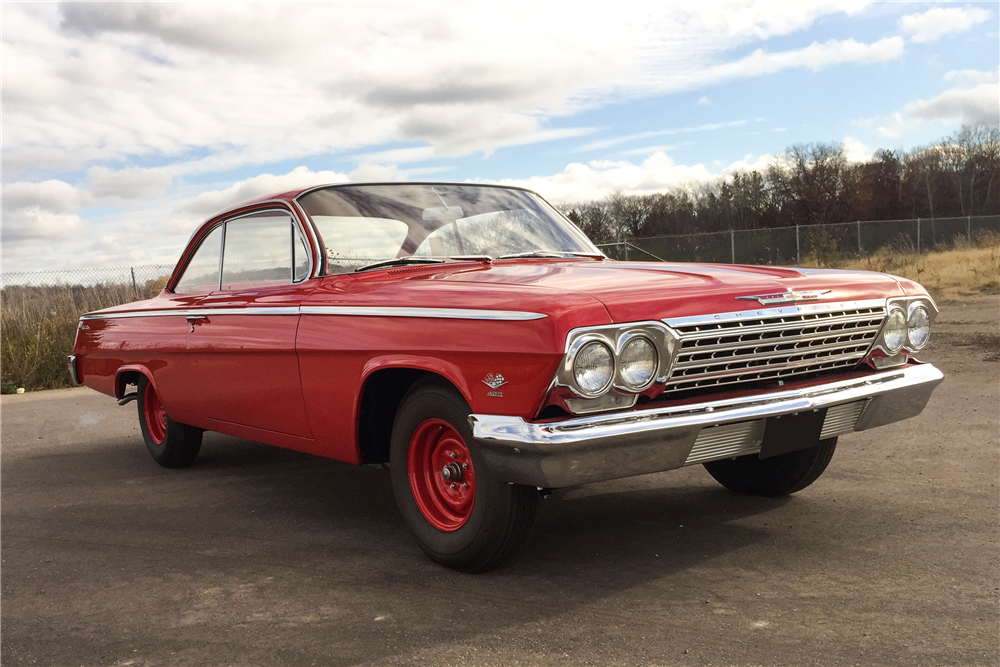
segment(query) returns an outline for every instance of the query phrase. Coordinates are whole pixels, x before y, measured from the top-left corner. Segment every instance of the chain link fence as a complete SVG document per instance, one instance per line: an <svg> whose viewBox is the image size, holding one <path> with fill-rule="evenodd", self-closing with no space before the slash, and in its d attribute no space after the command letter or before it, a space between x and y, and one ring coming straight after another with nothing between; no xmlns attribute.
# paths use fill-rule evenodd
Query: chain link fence
<svg viewBox="0 0 1000 667"><path fill-rule="evenodd" d="M711 233L633 238L618 243L602 244L597 246L610 257L621 260L696 262L777 265L797 265L806 262L829 264L842 260L866 257L884 249L907 253L918 253L972 242L985 233L1000 233L1000 216L968 216L964 217L871 221L730 231Z"/></svg>
<svg viewBox="0 0 1000 667"><path fill-rule="evenodd" d="M136 265L138 266L108 267L30 272L13 272L0 274L0 288L5 289L15 286L32 287L91 287L97 285L118 285L130 287L137 298L146 298L160 292L175 265Z"/></svg>

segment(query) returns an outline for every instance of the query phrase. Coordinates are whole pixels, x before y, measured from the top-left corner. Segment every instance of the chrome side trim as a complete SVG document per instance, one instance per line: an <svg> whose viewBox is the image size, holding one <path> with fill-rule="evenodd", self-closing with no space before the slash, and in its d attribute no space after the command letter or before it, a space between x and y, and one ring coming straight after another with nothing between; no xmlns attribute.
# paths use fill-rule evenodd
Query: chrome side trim
<svg viewBox="0 0 1000 667"><path fill-rule="evenodd" d="M297 315L301 314L318 315L404 317L412 317L442 319L465 319L511 321L526 321L546 318L545 314L522 311L462 309L453 308L371 307L306 306L275 307L194 308L190 309L131 311L82 315L80 320L100 320L145 317L158 317L175 316L179 317L198 316L203 317L225 315Z"/></svg>
<svg viewBox="0 0 1000 667"><path fill-rule="evenodd" d="M254 307L214 308L163 310L131 311L100 314L89 314L81 316L80 320L98 320L143 317L156 317L175 316L179 317L198 316L205 317L223 315L299 315L299 308L295 306L289 307Z"/></svg>
<svg viewBox="0 0 1000 667"><path fill-rule="evenodd" d="M717 401L572 418L553 422L528 422L517 416L480 414L469 415L472 432L489 466L503 481L552 488L675 469L688 464L754 452L765 418L828 408L823 437L890 424L920 414L943 375L938 369L924 363L900 369L798 389Z"/></svg>
<svg viewBox="0 0 1000 667"><path fill-rule="evenodd" d="M509 321L525 321L547 318L546 314L523 311L447 308L395 307L362 307L340 306L302 306L299 311L304 315L374 316L449 319L496 320Z"/></svg>
<svg viewBox="0 0 1000 667"><path fill-rule="evenodd" d="M708 323L718 323L772 317L807 314L815 312L827 312L831 311L864 308L882 307L886 305L885 299L873 299L869 300L787 306L774 308L751 309L732 312L672 318L666 318L661 321L672 327L682 327Z"/></svg>

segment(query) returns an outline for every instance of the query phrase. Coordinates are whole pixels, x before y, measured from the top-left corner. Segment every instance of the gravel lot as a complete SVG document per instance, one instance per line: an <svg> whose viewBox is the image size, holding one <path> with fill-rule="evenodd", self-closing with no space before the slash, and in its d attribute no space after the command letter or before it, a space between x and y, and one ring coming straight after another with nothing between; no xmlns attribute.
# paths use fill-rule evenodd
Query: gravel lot
<svg viewBox="0 0 1000 667"><path fill-rule="evenodd" d="M500 571L474 577L443 570L425 559L400 523L385 470L353 466L208 433L198 463L188 470L163 470L150 459L141 441L134 409L84 388L2 397L2 663L13 665L992 665L1000 664L1000 296L944 305L927 354L948 376L920 418L843 438L827 473L809 489L786 500L749 499L726 492L700 467L571 489L543 501L533 535L519 559Z"/></svg>

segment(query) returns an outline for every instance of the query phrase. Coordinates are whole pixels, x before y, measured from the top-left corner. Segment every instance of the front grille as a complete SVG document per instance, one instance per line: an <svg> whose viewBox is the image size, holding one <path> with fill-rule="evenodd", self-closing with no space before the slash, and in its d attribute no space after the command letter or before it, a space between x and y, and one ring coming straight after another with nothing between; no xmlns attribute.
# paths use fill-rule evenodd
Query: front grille
<svg viewBox="0 0 1000 667"><path fill-rule="evenodd" d="M864 357L878 334L885 316L884 305L818 311L777 314L720 321L707 320L673 327L679 336L677 356L666 384L665 392L677 392L776 379L853 367Z"/></svg>

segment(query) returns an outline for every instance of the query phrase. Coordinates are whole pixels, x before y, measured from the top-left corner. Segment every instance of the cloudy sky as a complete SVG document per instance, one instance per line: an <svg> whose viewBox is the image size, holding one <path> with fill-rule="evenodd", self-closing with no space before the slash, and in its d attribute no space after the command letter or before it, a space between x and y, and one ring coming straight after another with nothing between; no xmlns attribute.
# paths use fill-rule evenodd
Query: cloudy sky
<svg viewBox="0 0 1000 667"><path fill-rule="evenodd" d="M1000 20L996 3L872 3L836 2L717 3L386 3L276 4L2 3L3 271L174 262L192 230L212 213L241 199L294 186L347 181L420 180L504 182L530 187L556 203L596 199L614 191L645 193L699 181L757 164L796 142L843 141L853 159L863 159L880 147L909 149L940 139L968 121L999 122Z"/></svg>

